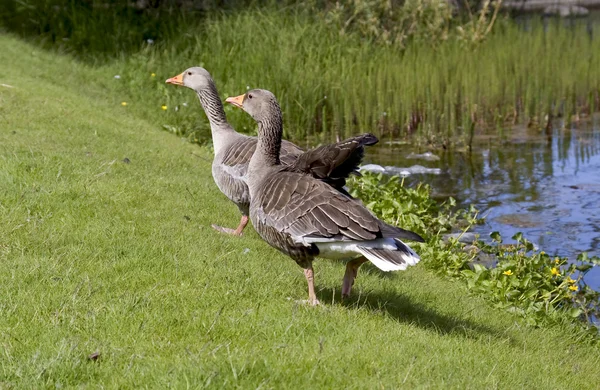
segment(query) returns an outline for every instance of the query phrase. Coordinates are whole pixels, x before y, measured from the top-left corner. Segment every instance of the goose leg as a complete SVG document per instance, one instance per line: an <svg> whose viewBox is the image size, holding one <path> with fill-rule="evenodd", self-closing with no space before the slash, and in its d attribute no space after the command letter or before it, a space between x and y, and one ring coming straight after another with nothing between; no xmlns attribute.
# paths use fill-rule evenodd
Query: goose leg
<svg viewBox="0 0 600 390"><path fill-rule="evenodd" d="M222 233L238 236L241 236L244 229L248 223L249 219L250 218L246 215L242 215L240 222L238 226L235 230L230 228L223 227L216 225L215 224L211 225L214 229Z"/></svg>
<svg viewBox="0 0 600 390"><path fill-rule="evenodd" d="M346 271L343 279L342 288L342 298L348 298L355 280L359 267L368 260L364 257L359 257L348 262L346 267Z"/></svg>
<svg viewBox="0 0 600 390"><path fill-rule="evenodd" d="M315 292L314 281L314 272L312 266L311 264L309 267L304 269L304 274L306 278L308 284L308 288L309 296L308 303L314 306L319 305L320 303L316 296Z"/></svg>

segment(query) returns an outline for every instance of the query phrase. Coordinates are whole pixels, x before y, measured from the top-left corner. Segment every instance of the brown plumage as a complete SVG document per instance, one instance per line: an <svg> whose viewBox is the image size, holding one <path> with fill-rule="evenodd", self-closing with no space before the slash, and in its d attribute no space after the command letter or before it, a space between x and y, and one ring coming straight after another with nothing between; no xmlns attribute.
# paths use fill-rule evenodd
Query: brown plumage
<svg viewBox="0 0 600 390"><path fill-rule="evenodd" d="M248 182L250 193L250 218L257 232L269 244L290 256L304 269L309 286L309 301L314 304L318 303L314 290L314 278L312 262L316 255L333 258L359 258L348 263L342 291L344 296L349 294L358 268L366 258L384 271L404 269L419 262L419 257L400 238L424 241L415 233L386 224L378 219L360 203L319 179L321 174L336 180L343 180L357 168L360 158L353 160L351 152L346 151L346 146L323 148L328 153L319 153L329 158L316 159L311 150L300 156L294 164L287 166L281 164L278 154L282 133L281 111L275 98L268 90L251 90L247 94L226 100L243 108L258 122L259 130L257 149L251 159L248 170ZM306 167L311 167L311 173L307 174Z"/></svg>
<svg viewBox="0 0 600 390"><path fill-rule="evenodd" d="M249 161L256 148L257 138L237 133L228 122L214 82L208 71L200 67L192 67L165 82L185 86L195 91L206 114L210 124L215 153L212 165L212 176L220 191L237 205L242 215L239 226L235 229L212 225L217 231L240 236L248 221L250 195L246 181ZM350 139L334 145L327 145L304 154L303 150L291 142L280 140L280 162L287 166L294 166L295 171L313 175L342 191L348 171L355 170L362 157L364 145L371 145L379 141L372 135L369 134ZM304 156L302 161L298 161L298 156Z"/></svg>

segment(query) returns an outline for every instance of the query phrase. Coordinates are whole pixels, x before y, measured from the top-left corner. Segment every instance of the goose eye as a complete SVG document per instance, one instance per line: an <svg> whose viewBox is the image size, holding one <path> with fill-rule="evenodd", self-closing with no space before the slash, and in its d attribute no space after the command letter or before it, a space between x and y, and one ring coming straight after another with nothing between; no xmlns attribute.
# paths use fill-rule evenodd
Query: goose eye
<svg viewBox="0 0 600 390"><path fill-rule="evenodd" d="M187 72L187 73L190 77L192 74L191 72Z"/></svg>
<svg viewBox="0 0 600 390"><path fill-rule="evenodd" d="M249 94L248 97L250 99L252 99L253 95L252 97L252 94Z"/></svg>

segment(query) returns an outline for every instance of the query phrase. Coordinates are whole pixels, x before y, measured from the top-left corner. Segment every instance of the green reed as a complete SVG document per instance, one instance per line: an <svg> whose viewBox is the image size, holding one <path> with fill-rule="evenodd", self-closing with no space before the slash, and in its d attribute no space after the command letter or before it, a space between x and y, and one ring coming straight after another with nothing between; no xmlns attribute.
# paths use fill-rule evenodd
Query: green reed
<svg viewBox="0 0 600 390"><path fill-rule="evenodd" d="M85 4L65 0L59 17L50 12L51 1L41 2L46 8L38 6L31 33L40 34L42 41L53 45L99 67L107 67L122 79L106 81L106 85L114 90L115 104L128 100L128 109L139 110L170 130L198 142L209 140L208 124L198 118L198 104L190 90L164 85L164 79L195 65L205 66L212 74L223 97L242 93L248 88L267 88L276 94L285 113L286 137L311 143L345 137L365 130L388 138L406 138L415 143L440 145L468 144L475 133L483 131L499 131L518 123L529 123L543 130L548 117L578 117L600 110L600 39L592 39L584 25L566 26L560 21L550 21L545 29L541 20L530 21L527 31L508 18L497 21L491 34L477 46L462 40L451 30L447 41L434 44L424 39L414 39L403 47L376 43L351 33L343 34L317 14L308 12L306 7L252 9L227 13L192 14L173 9L158 8L139 15L129 7L122 5L122 12L113 13L87 9ZM254 132L253 120L239 110L228 109L229 118L240 131ZM9 18L0 18L7 29L14 30Z"/></svg>
<svg viewBox="0 0 600 390"><path fill-rule="evenodd" d="M503 19L486 41L474 48L452 38L435 48L425 43L412 43L404 49L372 43L351 35L340 36L337 31L303 12L293 13L254 10L231 15L209 17L202 26L190 29L176 39L143 50L116 65L125 76L123 93L152 104L147 106L149 115L163 115L154 109L164 102L172 107L188 102L189 106L176 112L170 110L162 120L199 140L207 138L207 126L198 120L198 105L190 91L161 84L164 77L173 75L190 66L202 65L212 73L223 97L243 93L247 87L269 89L276 94L285 113L287 137L297 140L308 139L325 141L363 131L370 131L382 136L411 138L415 142L439 144L467 143L472 132L505 127L517 123L536 123L542 128L546 115L570 117L576 114L586 114L599 110L600 67L593 65L600 63L600 39L591 40L583 27L565 27L552 22L544 32L541 22L535 22L530 31L525 31L513 21ZM231 121L241 130L253 131L254 126L250 118L237 110L228 110ZM149 82L147 75L151 72L160 73L159 82Z"/></svg>

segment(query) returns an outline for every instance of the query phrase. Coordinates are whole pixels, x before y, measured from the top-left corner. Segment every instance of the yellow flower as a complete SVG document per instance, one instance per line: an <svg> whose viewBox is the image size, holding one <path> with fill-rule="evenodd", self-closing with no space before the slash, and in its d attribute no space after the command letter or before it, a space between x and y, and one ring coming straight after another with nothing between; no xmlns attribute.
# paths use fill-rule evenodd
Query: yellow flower
<svg viewBox="0 0 600 390"><path fill-rule="evenodd" d="M162 110L167 110L168 106L167 108L167 105L163 105L161 106Z"/></svg>
<svg viewBox="0 0 600 390"><path fill-rule="evenodd" d="M151 73L151 77L155 78L154 77L157 75L155 73Z"/></svg>
<svg viewBox="0 0 600 390"><path fill-rule="evenodd" d="M511 276L513 274L512 270L509 269L509 270L503 272L504 275Z"/></svg>
<svg viewBox="0 0 600 390"><path fill-rule="evenodd" d="M542 254L542 256L546 254L545 251L541 251L540 254L541 256Z"/></svg>
<svg viewBox="0 0 600 390"><path fill-rule="evenodd" d="M122 106L127 106L127 102L124 101L122 102L121 103Z"/></svg>
<svg viewBox="0 0 600 390"><path fill-rule="evenodd" d="M575 285L571 285L570 287L569 285L569 289L573 291L578 291L579 289L579 287Z"/></svg>
<svg viewBox="0 0 600 390"><path fill-rule="evenodd" d="M568 283L573 284L577 281L569 277L568 280L567 278Z"/></svg>
<svg viewBox="0 0 600 390"><path fill-rule="evenodd" d="M555 267L554 266L551 270L551 274L554 276L560 275L560 274L559 270Z"/></svg>
<svg viewBox="0 0 600 390"><path fill-rule="evenodd" d="M559 264L560 262L560 260L557 256L554 260L555 264Z"/></svg>

